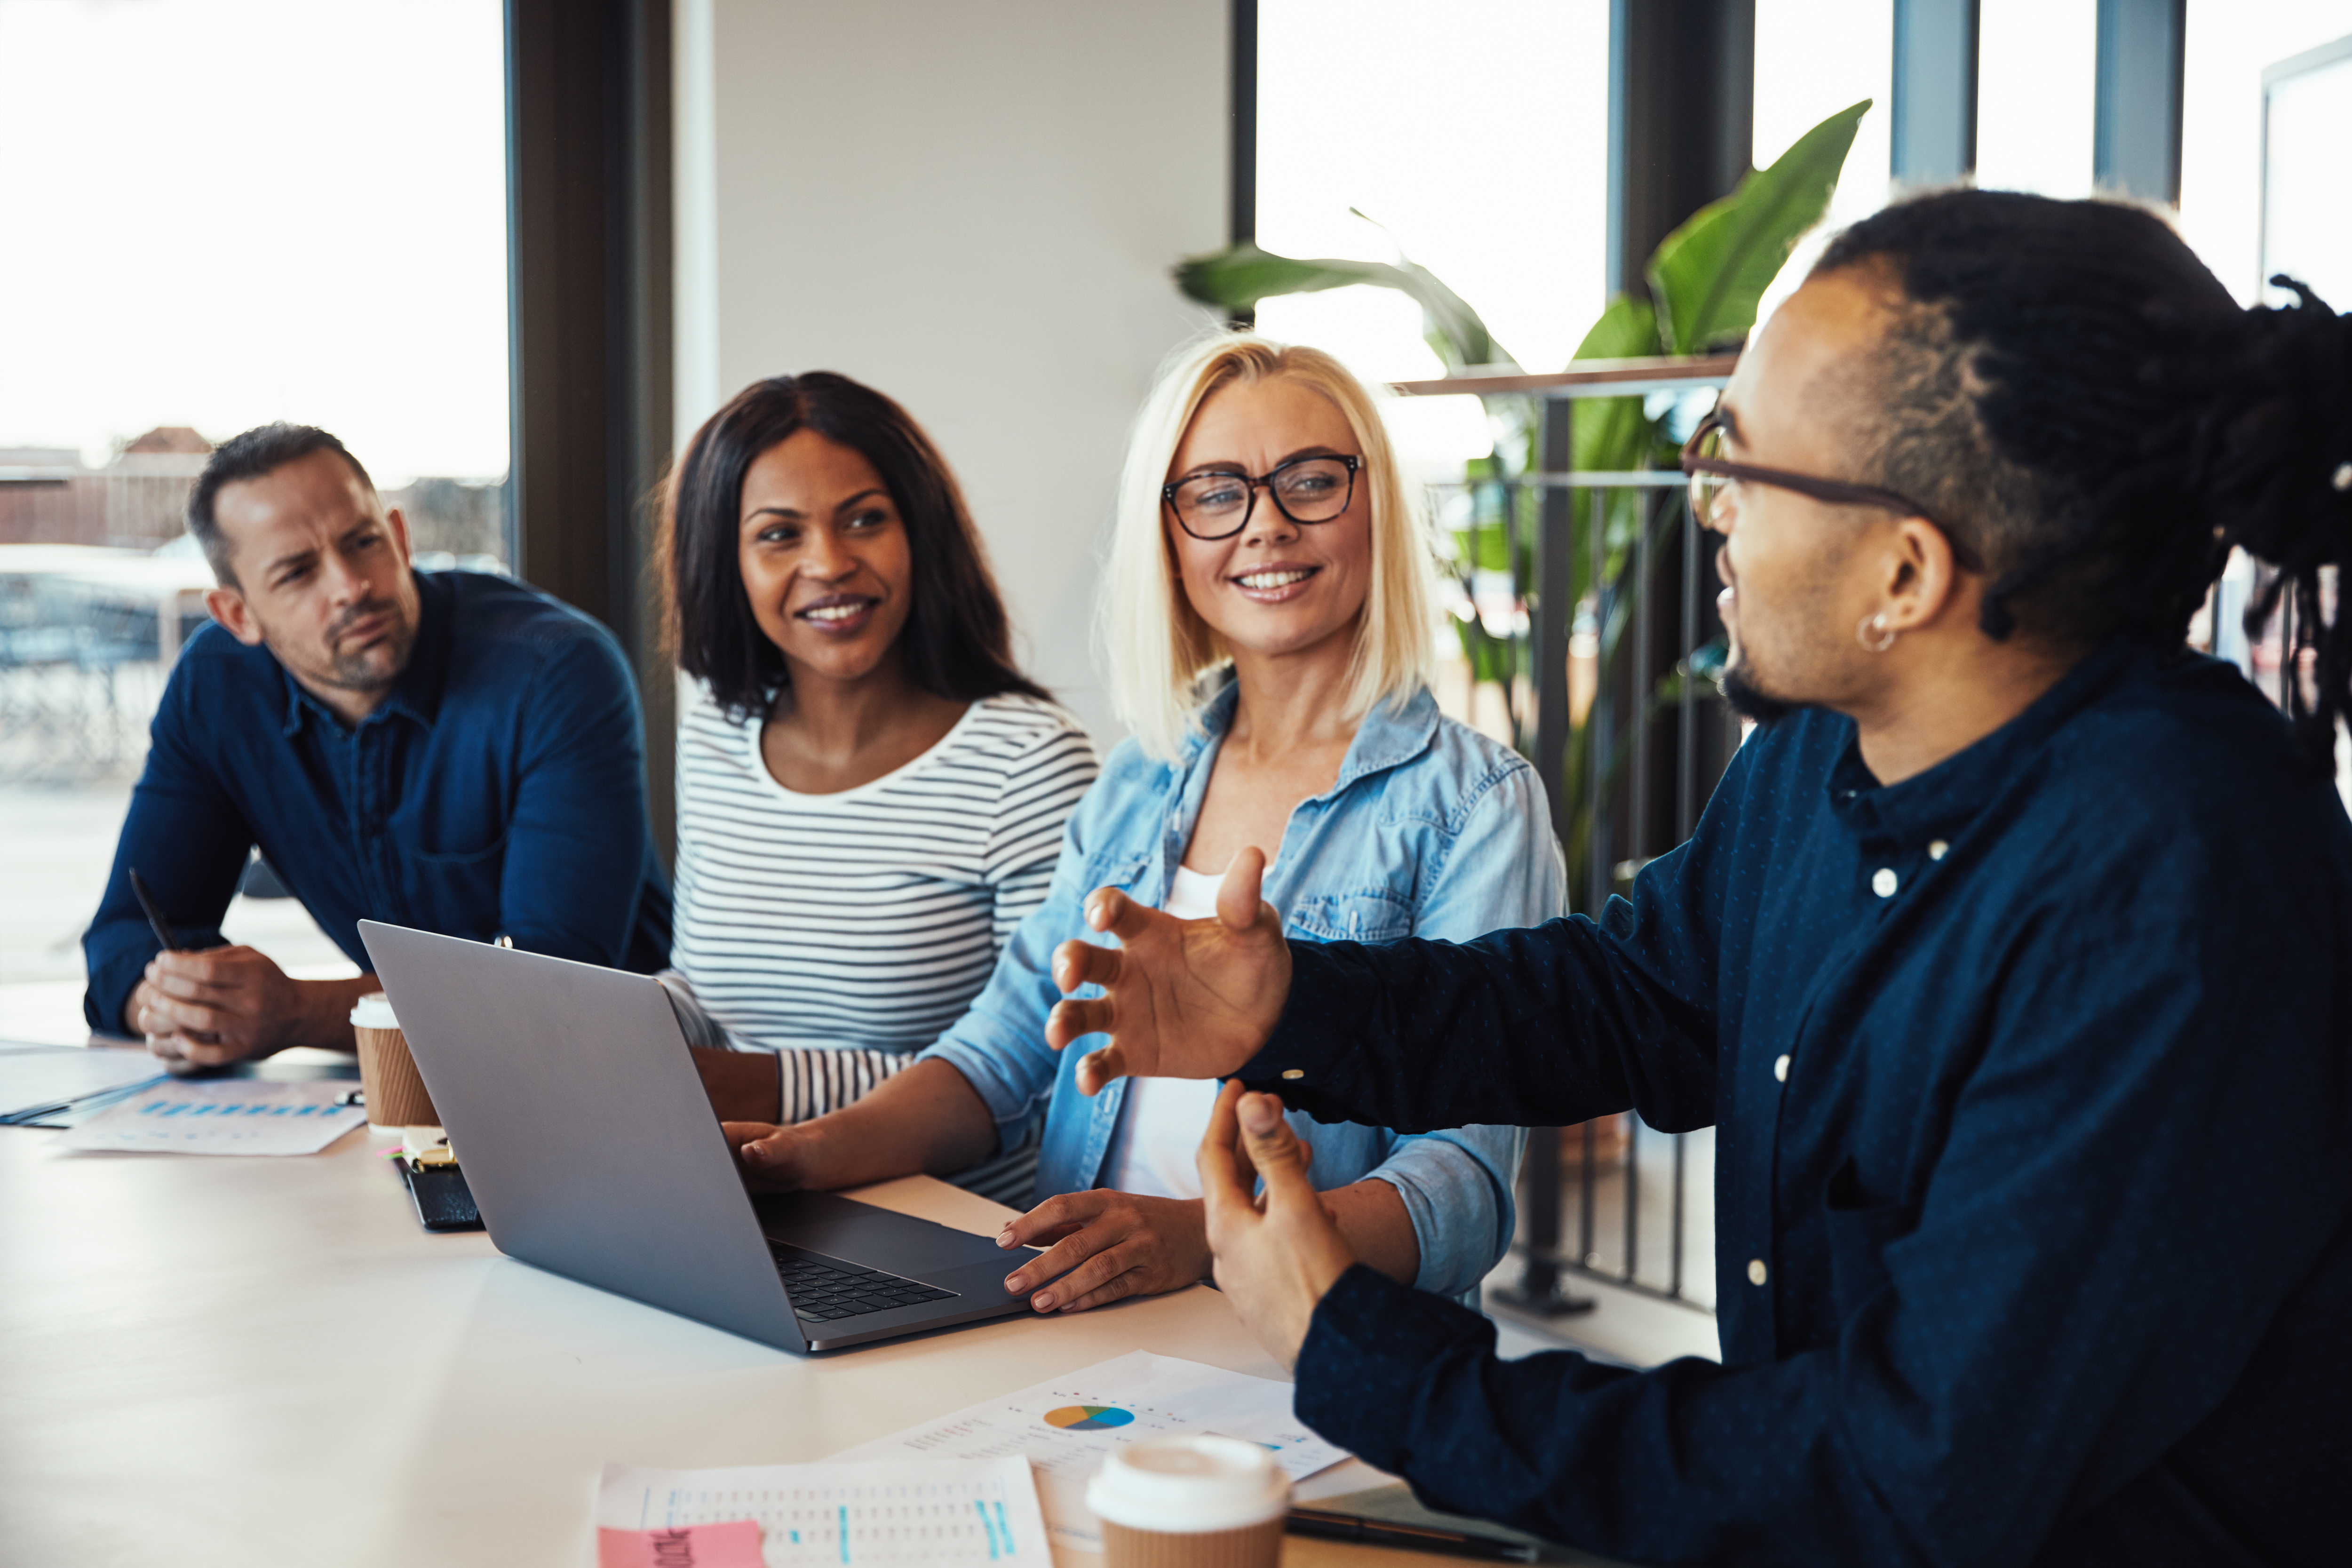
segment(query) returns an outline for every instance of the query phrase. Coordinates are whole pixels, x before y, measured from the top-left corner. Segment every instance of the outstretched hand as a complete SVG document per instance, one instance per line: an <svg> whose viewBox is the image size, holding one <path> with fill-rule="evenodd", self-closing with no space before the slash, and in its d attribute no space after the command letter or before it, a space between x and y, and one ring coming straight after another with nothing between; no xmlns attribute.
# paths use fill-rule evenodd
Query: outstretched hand
<svg viewBox="0 0 2352 1568"><path fill-rule="evenodd" d="M1102 985L1107 994L1088 1001L1063 1000L1046 1020L1046 1040L1057 1050L1091 1033L1108 1033L1111 1043L1080 1060L1077 1085L1089 1096L1119 1076L1213 1079L1234 1074L1256 1053L1277 1024L1288 992L1291 964L1278 913L1259 896L1265 857L1253 847L1237 854L1221 883L1214 919L1187 921L1140 905L1115 889L1097 889L1086 902L1087 926L1119 939L1118 949L1074 940L1061 943L1053 959L1054 980L1066 995L1088 984Z"/></svg>
<svg viewBox="0 0 2352 1568"><path fill-rule="evenodd" d="M1239 1082L1227 1083L1222 1090L1197 1156L1214 1279L1259 1342L1287 1367L1295 1365L1318 1302L1357 1259L1307 1173L1310 1153L1290 1129L1276 1096L1247 1093Z"/></svg>

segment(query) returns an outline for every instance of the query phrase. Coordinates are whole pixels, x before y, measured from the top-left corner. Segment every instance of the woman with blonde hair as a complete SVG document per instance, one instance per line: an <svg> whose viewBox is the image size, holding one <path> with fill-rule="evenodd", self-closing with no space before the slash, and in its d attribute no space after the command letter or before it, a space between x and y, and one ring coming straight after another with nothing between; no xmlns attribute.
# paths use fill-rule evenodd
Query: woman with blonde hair
<svg viewBox="0 0 2352 1568"><path fill-rule="evenodd" d="M1370 393L1327 353L1220 333L1174 355L1139 416L1123 479L1101 617L1115 700L1131 730L1071 819L1045 901L1014 935L973 1006L910 1067L853 1107L796 1126L728 1123L747 1174L760 1184L835 1188L918 1171L959 1172L1016 1142L1043 1110L1038 1205L1005 1227L1003 1245L1047 1245L1005 1280L1041 1311L1068 1311L1192 1283L1210 1272L1194 1158L1216 1087L1161 1079L1118 1083L1089 1100L1069 1079L1081 1052L1049 1049L1043 1025L1060 994L1048 965L1056 944L1087 932L1083 903L1103 886L1190 919L1211 910L1229 866L1264 867L1264 896L1293 938L1379 942L1412 935L1457 940L1561 913L1564 875L1541 789L1525 760L1439 713L1428 684L1437 613L1427 543ZM1302 1121L1324 1201L1361 1258L1394 1278L1447 1296L1470 1297L1509 1244L1519 1131L1472 1126L1423 1134Z"/></svg>

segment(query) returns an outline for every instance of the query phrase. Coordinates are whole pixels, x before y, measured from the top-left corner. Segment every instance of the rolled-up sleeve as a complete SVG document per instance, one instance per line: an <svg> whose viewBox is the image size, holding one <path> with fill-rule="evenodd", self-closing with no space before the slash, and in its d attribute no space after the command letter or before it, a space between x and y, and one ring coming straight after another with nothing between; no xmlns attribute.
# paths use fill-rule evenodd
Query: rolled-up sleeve
<svg viewBox="0 0 2352 1568"><path fill-rule="evenodd" d="M1475 1125L1424 1134L1394 1136L1389 1153L1365 1178L1381 1180L1396 1189L1412 1223L1419 1249L1419 1268L1413 1282L1417 1289L1456 1298L1475 1289L1507 1251L1515 1225L1514 1184L1525 1143L1525 1131L1512 1126Z"/></svg>

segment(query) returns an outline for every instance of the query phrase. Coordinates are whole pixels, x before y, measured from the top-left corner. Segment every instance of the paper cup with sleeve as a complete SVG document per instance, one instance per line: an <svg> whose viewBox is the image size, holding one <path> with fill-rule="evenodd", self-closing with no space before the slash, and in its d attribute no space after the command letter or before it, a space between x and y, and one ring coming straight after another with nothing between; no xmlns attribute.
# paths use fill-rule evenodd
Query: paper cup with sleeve
<svg viewBox="0 0 2352 1568"><path fill-rule="evenodd" d="M1281 1557L1290 1485L1264 1447L1236 1439L1201 1434L1149 1440L1114 1449L1089 1484L1086 1500L1102 1526L1107 1568L1276 1568Z"/></svg>
<svg viewBox="0 0 2352 1568"><path fill-rule="evenodd" d="M382 1128L437 1125L439 1119L422 1081L406 1042L386 995L381 992L363 994L350 1012L370 1125Z"/></svg>

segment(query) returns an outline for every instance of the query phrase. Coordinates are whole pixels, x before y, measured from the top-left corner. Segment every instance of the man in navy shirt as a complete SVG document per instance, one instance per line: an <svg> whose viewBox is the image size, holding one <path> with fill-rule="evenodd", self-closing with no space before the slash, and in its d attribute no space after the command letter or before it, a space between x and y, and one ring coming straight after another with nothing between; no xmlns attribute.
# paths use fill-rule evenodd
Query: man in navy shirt
<svg viewBox="0 0 2352 1568"><path fill-rule="evenodd" d="M1057 1007L1050 1039L1111 1034L1079 1076L1233 1074L1201 1154L1216 1277L1265 1343L1297 1367L1300 1416L1438 1503L1645 1563L2203 1564L2341 1563L2352 1535L2352 837L2330 773L2352 679L2352 632L2321 584L2352 556L2352 322L2319 307L2243 312L2161 221L2134 207L1961 191L1895 206L1847 231L1761 333L1685 458L1699 517L1720 534L1732 693L1762 719L1686 843L1601 913L1465 943L1286 944L1256 902L1254 853L1226 880L1216 921L1180 922L1100 891L1091 914L1123 947L1064 946L1056 977L1108 992ZM1631 1108L1664 1130L1715 1125L1720 1360L1631 1372L1564 1352L1501 1363L1487 1322L1358 1266L1317 1205L1279 1105L1407 1129L1482 1120L1560 1124ZM2284 718L2233 669L2183 648L2189 618L2233 544L2278 563L2296 609Z"/></svg>
<svg viewBox="0 0 2352 1568"><path fill-rule="evenodd" d="M220 584L206 598L215 623L189 640L169 679L101 905L84 940L89 978L84 1011L93 1030L144 1036L157 1055L208 1066L301 1045L352 1048L349 1008L376 980L296 981L252 948L222 944L219 925L255 847L341 950L366 967L356 922L368 918L646 973L667 962L672 905L647 825L641 714L626 662L609 631L535 590L488 574L413 572L404 518L383 508L364 469L330 433L278 424L247 432L218 448L192 490L188 521ZM163 952L128 880L137 869L180 946Z"/></svg>

